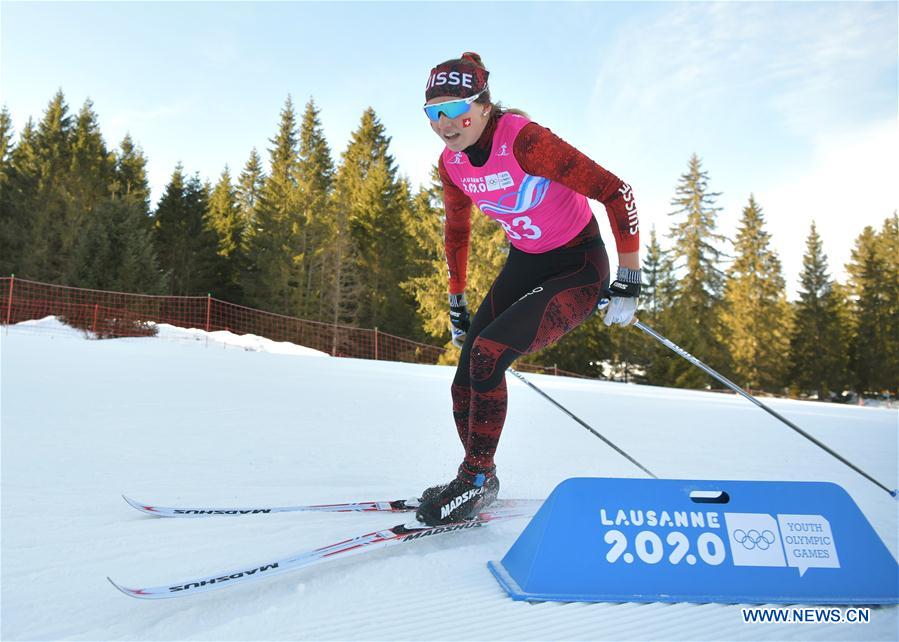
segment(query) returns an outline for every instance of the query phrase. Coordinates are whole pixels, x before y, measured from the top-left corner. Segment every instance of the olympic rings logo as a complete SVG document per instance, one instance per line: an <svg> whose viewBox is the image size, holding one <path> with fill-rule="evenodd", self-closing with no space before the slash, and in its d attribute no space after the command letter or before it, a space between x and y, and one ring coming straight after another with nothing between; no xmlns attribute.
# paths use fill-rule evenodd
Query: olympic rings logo
<svg viewBox="0 0 899 642"><path fill-rule="evenodd" d="M736 542L740 544L747 550L752 550L756 548L760 550L766 550L774 543L775 539L774 533L767 529L761 532L755 529L745 531L738 529L733 532L733 537Z"/></svg>

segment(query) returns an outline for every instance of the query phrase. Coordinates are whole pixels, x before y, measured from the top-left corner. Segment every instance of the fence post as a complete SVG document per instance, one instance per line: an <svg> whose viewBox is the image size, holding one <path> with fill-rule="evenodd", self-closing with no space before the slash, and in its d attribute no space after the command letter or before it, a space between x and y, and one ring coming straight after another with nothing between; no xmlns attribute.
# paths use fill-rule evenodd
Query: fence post
<svg viewBox="0 0 899 642"><path fill-rule="evenodd" d="M206 327L205 329L207 333L210 332L210 327L211 305L211 293L207 293L207 306L206 323Z"/></svg>
<svg viewBox="0 0 899 642"><path fill-rule="evenodd" d="M92 324L92 331L96 338L96 328L98 313L98 304L95 303L95 307Z"/></svg>
<svg viewBox="0 0 899 642"><path fill-rule="evenodd" d="M15 275L12 273L10 283L10 289L8 298L7 313L6 317L7 335L11 319L11 309L13 294Z"/></svg>
<svg viewBox="0 0 899 642"><path fill-rule="evenodd" d="M374 329L374 359L378 361L378 330L377 325Z"/></svg>

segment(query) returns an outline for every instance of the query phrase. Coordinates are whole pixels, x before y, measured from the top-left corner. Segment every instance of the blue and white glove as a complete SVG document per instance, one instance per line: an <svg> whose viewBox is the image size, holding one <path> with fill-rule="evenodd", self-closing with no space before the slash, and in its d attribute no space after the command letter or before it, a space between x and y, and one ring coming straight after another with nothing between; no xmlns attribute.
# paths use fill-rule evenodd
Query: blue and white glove
<svg viewBox="0 0 899 642"><path fill-rule="evenodd" d="M605 310L604 322L607 327L615 323L625 326L630 324L633 320L637 305L641 287L641 271L619 266L616 280L611 283L608 291L609 301Z"/></svg>
<svg viewBox="0 0 899 642"><path fill-rule="evenodd" d="M450 316L450 326L452 337L452 344L461 349L464 344L471 322L465 292L458 294L449 294Z"/></svg>

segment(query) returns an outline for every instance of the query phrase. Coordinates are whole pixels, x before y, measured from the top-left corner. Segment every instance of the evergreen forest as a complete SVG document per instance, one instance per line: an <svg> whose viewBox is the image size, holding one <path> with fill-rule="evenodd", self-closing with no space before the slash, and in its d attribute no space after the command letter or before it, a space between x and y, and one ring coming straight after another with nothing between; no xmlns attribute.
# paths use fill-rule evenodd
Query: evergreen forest
<svg viewBox="0 0 899 642"><path fill-rule="evenodd" d="M458 354L449 341L441 191L435 165L429 184L415 187L401 174L390 151L391 139L373 108L366 109L338 159L323 134L320 111L311 98L301 111L288 96L265 150L251 149L243 168L228 168L210 180L177 164L157 204L151 203L145 154L129 134L113 148L107 147L91 100L71 112L60 89L37 121L33 118L15 128L7 108L0 111L0 275L87 288L151 294L204 295L263 310L316 321L369 328L448 348L443 361L451 364ZM643 292L640 302L640 319L749 391L845 401L856 396L896 396L899 383L899 216L885 212L881 227L866 227L854 241L845 284L835 281L814 222L804 241L803 267L798 284L787 284L766 226L764 205L749 194L733 240L717 231L717 193L699 155L692 156L676 181L667 230L642 230ZM721 388L719 383L634 328L606 327L598 314L556 345L523 359L587 376L685 388ZM500 225L473 211L468 298L476 307L505 260L508 246Z"/></svg>

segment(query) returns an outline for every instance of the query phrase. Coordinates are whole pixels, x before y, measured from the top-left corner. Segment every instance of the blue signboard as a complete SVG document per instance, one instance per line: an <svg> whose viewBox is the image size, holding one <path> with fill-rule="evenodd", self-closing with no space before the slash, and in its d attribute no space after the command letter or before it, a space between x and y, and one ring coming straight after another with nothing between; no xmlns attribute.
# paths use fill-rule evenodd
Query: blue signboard
<svg viewBox="0 0 899 642"><path fill-rule="evenodd" d="M846 491L833 483L584 478L573 478L559 484L502 560L487 565L513 599L537 601L676 601L742 603L890 604L899 602L899 566Z"/></svg>

